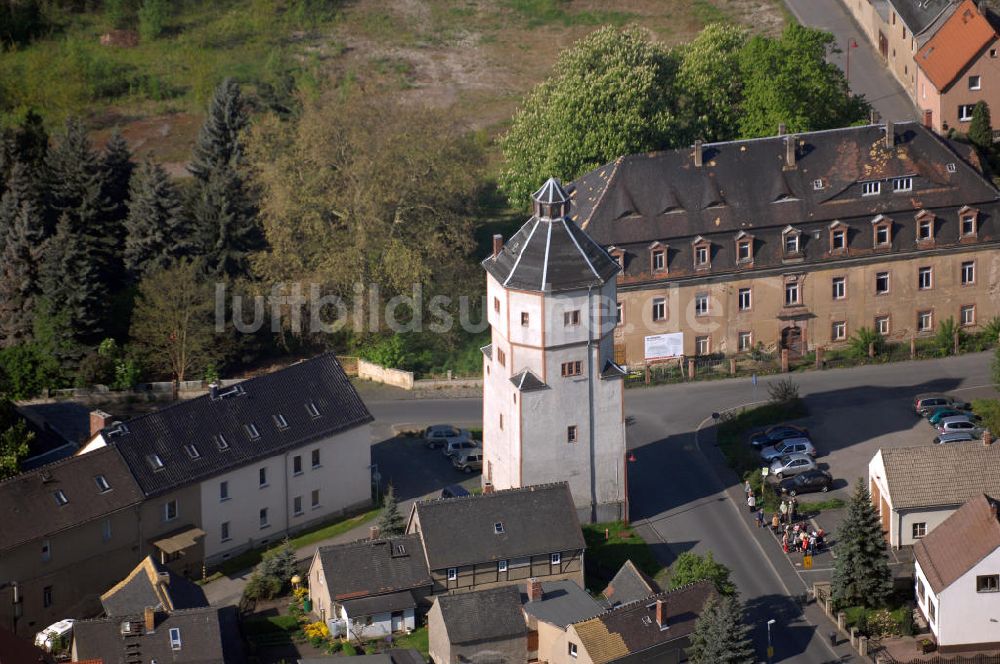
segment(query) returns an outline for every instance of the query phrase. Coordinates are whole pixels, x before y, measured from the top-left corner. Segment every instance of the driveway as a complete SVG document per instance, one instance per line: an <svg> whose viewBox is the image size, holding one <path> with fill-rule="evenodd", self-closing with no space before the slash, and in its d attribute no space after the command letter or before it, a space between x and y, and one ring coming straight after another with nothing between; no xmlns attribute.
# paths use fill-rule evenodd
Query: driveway
<svg viewBox="0 0 1000 664"><path fill-rule="evenodd" d="M826 30L834 35L840 52L831 55L829 60L846 72L848 45L853 38L858 46L851 49L849 87L857 94L863 95L872 105L882 118L897 121L918 120L918 114L908 95L888 70L872 45L843 5L843 0L785 0L785 4L801 24Z"/></svg>

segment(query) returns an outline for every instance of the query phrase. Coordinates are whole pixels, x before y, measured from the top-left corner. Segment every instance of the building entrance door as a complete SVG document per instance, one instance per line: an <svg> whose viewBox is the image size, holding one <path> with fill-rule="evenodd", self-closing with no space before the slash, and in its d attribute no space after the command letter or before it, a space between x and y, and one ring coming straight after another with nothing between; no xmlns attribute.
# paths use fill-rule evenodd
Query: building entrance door
<svg viewBox="0 0 1000 664"><path fill-rule="evenodd" d="M796 358L802 356L802 332L801 328L795 327L787 327L782 332L781 343L781 347L788 350L788 354L790 358Z"/></svg>
<svg viewBox="0 0 1000 664"><path fill-rule="evenodd" d="M391 613L391 631L395 633L404 630L404 611L396 611Z"/></svg>

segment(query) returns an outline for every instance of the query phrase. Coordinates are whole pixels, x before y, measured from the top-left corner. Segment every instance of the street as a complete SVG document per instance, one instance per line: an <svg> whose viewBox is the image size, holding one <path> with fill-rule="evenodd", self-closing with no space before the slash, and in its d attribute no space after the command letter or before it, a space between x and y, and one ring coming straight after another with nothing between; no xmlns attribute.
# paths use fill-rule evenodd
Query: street
<svg viewBox="0 0 1000 664"><path fill-rule="evenodd" d="M855 93L863 95L872 105L882 118L897 121L917 120L916 109L905 91L888 70L872 45L842 4L842 0L785 0L785 4L800 23L829 31L835 36L839 52L832 55L829 59L846 72L848 45L853 38L858 46L851 49L849 85Z"/></svg>

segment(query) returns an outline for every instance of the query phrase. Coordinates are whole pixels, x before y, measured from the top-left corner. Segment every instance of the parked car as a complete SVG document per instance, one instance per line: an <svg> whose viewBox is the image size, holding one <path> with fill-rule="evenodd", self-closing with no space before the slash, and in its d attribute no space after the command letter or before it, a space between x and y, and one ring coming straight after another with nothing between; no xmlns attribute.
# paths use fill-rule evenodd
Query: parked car
<svg viewBox="0 0 1000 664"><path fill-rule="evenodd" d="M441 498L450 498L465 497L470 495L469 491L459 484L453 484L442 489L441 494Z"/></svg>
<svg viewBox="0 0 1000 664"><path fill-rule="evenodd" d="M774 445L788 438L805 437L809 436L808 430L802 427L788 424L779 424L767 428L767 429L753 433L750 437L750 444L754 447L758 449Z"/></svg>
<svg viewBox="0 0 1000 664"><path fill-rule="evenodd" d="M454 440L472 440L469 431L465 429L460 429L451 425L434 425L427 427L424 432L424 439L428 448L433 449L444 446L445 444Z"/></svg>
<svg viewBox="0 0 1000 664"><path fill-rule="evenodd" d="M982 428L977 424L968 416L954 416L945 418L939 421L935 426L940 433L948 433L958 431L967 431L981 436Z"/></svg>
<svg viewBox="0 0 1000 664"><path fill-rule="evenodd" d="M944 406L943 407L939 407L928 413L927 418L930 424L935 425L941 420L947 417L958 416L970 416L970 419L976 421L979 416L972 415L967 411Z"/></svg>
<svg viewBox="0 0 1000 664"><path fill-rule="evenodd" d="M781 480L778 485L780 492L793 496L804 493L817 492L827 492L830 488L832 484L832 476L828 472L817 469L804 472L792 477Z"/></svg>
<svg viewBox="0 0 1000 664"><path fill-rule="evenodd" d="M772 461L770 468L770 474L775 475L779 480L784 477L788 477L802 473L809 470L815 470L818 468L815 460L806 454L798 453L792 453Z"/></svg>
<svg viewBox="0 0 1000 664"><path fill-rule="evenodd" d="M918 395L914 398L913 405L915 413L920 416L925 416L934 409L940 407L948 407L956 409L968 410L972 407L967 402L945 394L935 393L924 393Z"/></svg>
<svg viewBox="0 0 1000 664"><path fill-rule="evenodd" d="M933 444L945 444L975 441L980 439L971 431L954 431L949 433L941 433L933 439Z"/></svg>
<svg viewBox="0 0 1000 664"><path fill-rule="evenodd" d="M465 440L453 440L446 443L442 451L443 455L447 457L455 457L464 452L477 450L481 451L480 442L467 439Z"/></svg>
<svg viewBox="0 0 1000 664"><path fill-rule="evenodd" d="M765 448L760 453L762 458L766 461L770 461L790 453L803 453L815 458L817 453L811 441L807 438L801 437L789 438L782 441L773 446Z"/></svg>
<svg viewBox="0 0 1000 664"><path fill-rule="evenodd" d="M468 474L472 473L473 471L482 469L482 451L467 451L454 457L452 461L454 467Z"/></svg>

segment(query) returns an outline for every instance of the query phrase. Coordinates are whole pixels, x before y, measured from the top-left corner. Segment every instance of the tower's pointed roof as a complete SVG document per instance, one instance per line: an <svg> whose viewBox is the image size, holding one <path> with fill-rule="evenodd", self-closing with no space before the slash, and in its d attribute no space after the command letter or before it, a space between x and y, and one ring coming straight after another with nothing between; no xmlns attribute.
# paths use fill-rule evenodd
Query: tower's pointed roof
<svg viewBox="0 0 1000 664"><path fill-rule="evenodd" d="M497 254L483 261L483 266L504 287L519 290L550 292L578 290L603 284L620 272L620 265L583 230L565 216L558 218L539 217L536 213L510 239ZM557 180L550 178L534 196L537 203L553 203L568 202L568 196Z"/></svg>

